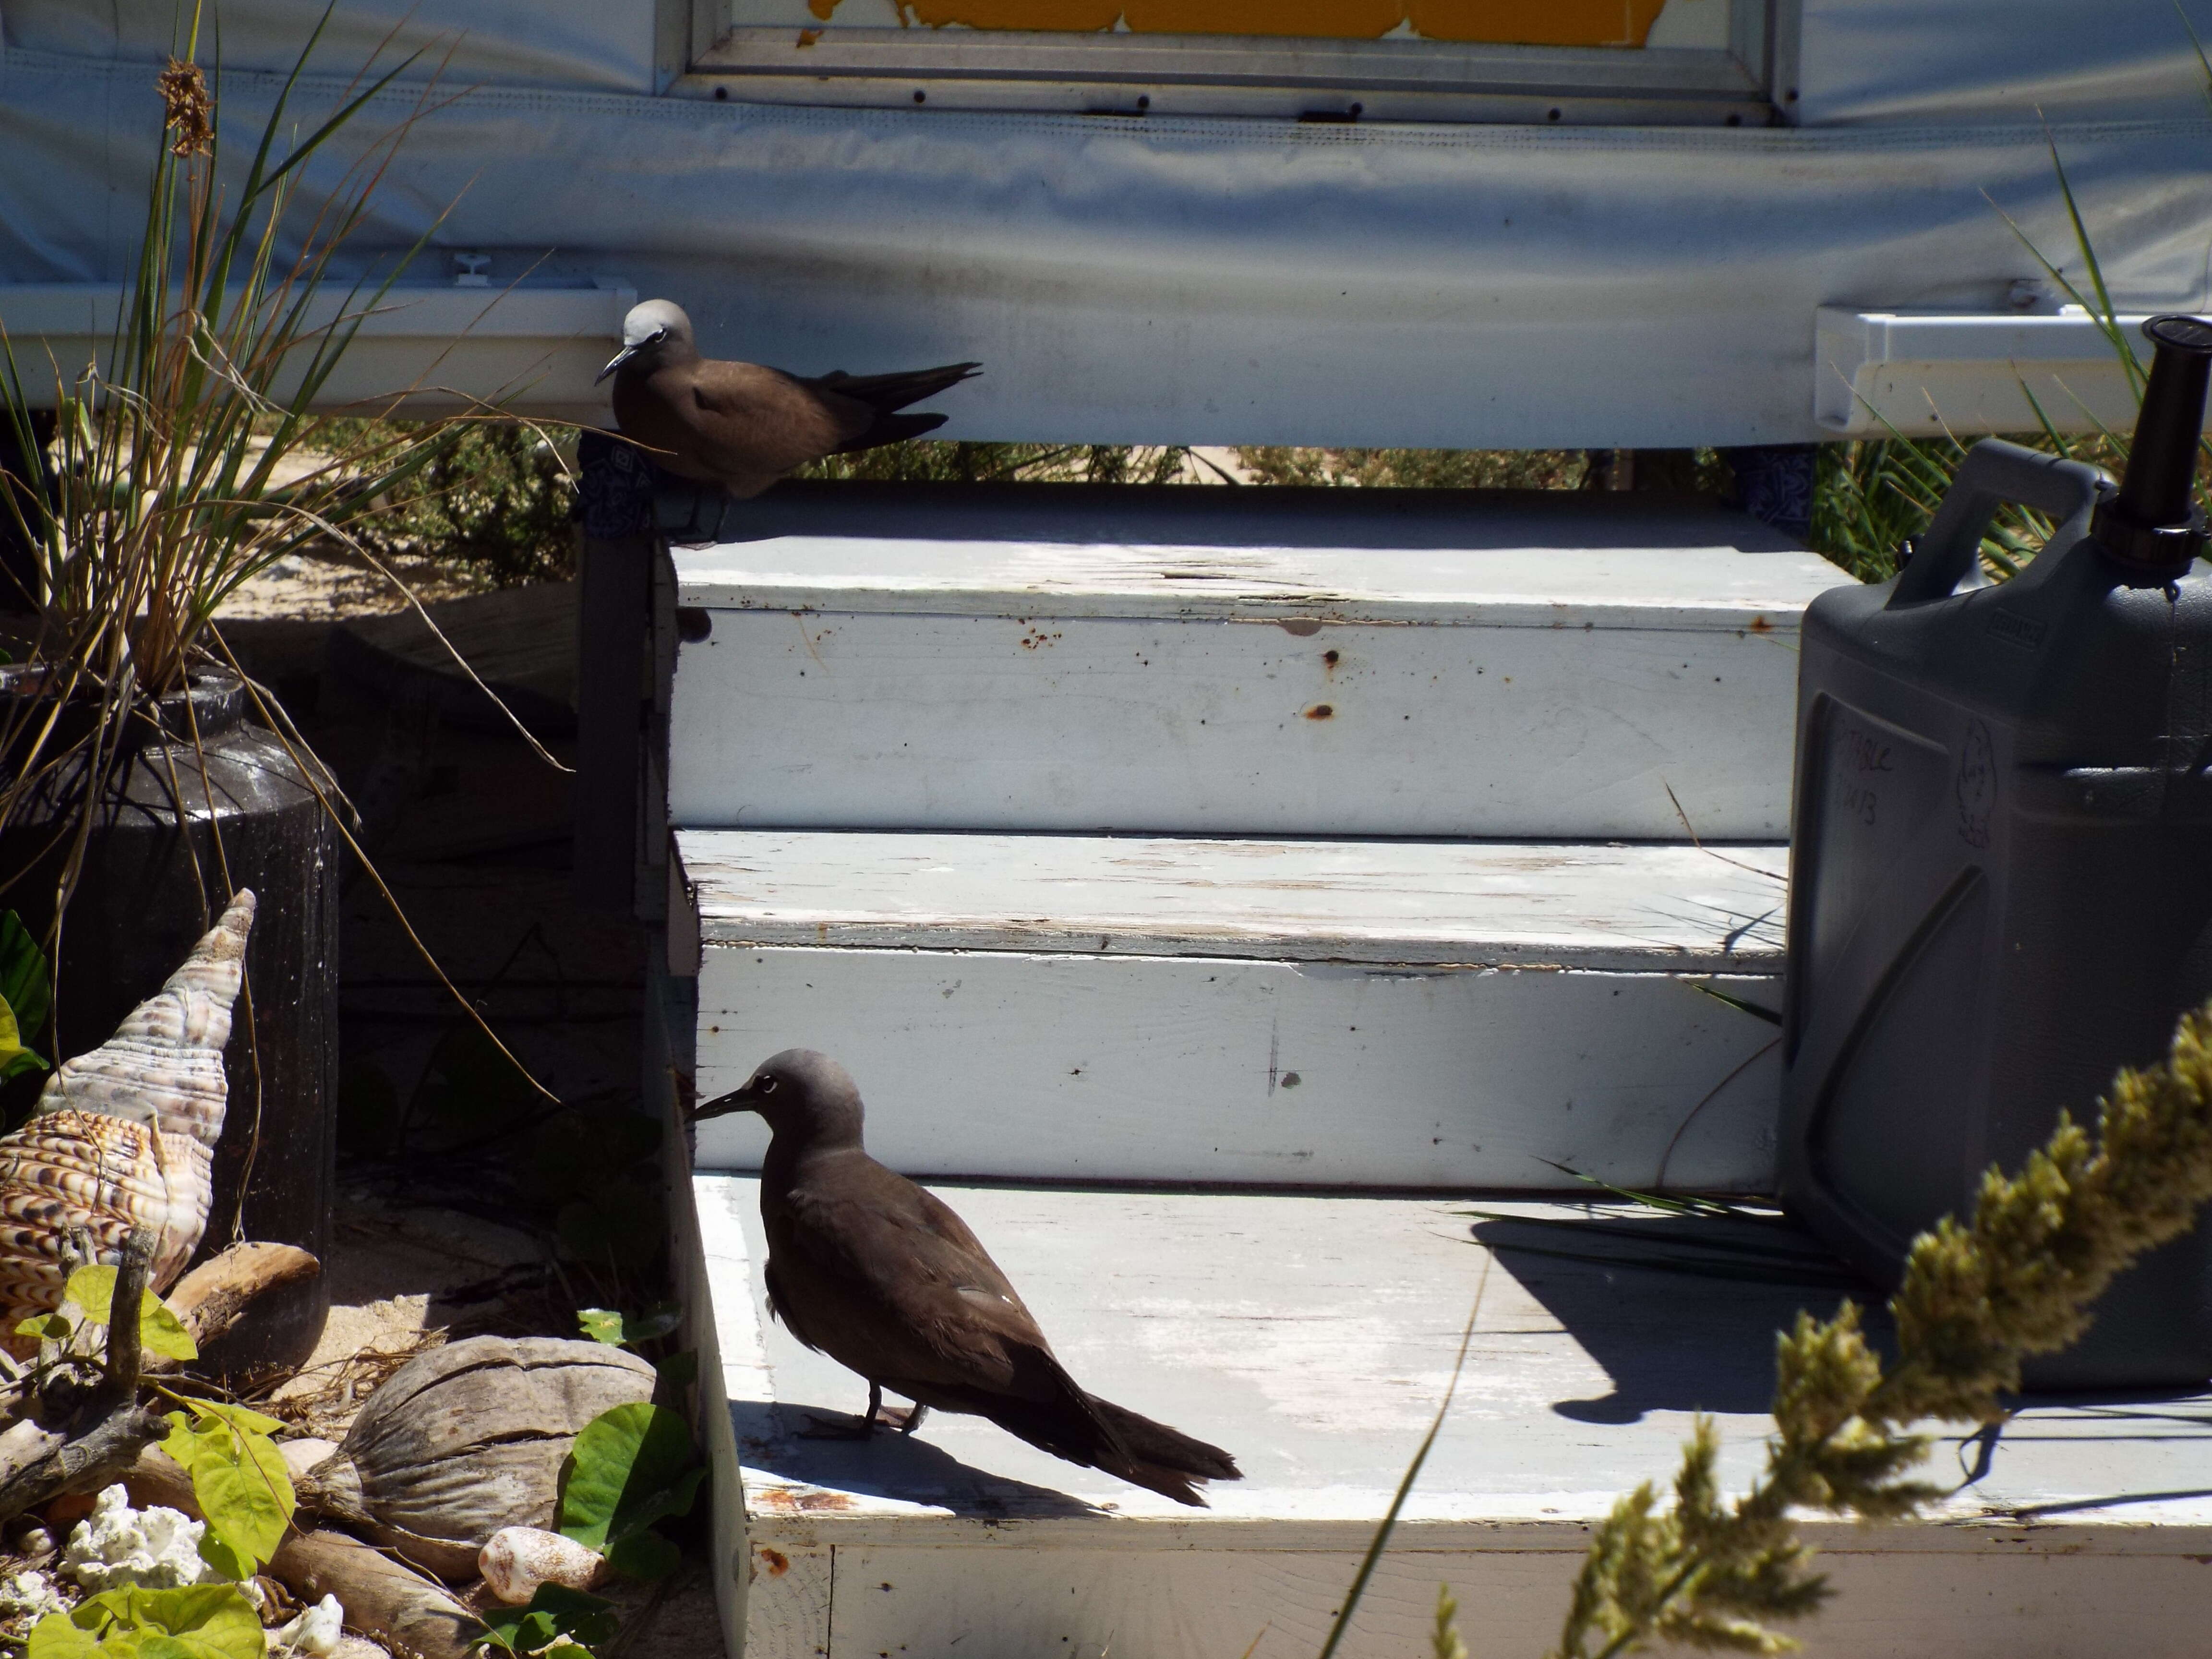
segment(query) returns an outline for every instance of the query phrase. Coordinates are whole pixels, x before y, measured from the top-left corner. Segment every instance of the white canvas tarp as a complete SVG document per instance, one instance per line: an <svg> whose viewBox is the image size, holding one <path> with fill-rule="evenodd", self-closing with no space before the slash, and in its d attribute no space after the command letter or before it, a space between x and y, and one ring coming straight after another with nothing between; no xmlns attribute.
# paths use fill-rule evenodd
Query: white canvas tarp
<svg viewBox="0 0 2212 1659"><path fill-rule="evenodd" d="M409 134L356 245L365 252L404 248L444 213L418 279L448 282L453 250L489 252L494 283L613 283L684 302L709 350L814 372L978 358L987 375L943 400L950 435L1109 441L1638 447L1814 439L1814 315L1820 307L2002 312L2042 270L2022 236L2074 276L2083 272L2052 161L2060 158L2123 310L2212 306L2212 124L2190 37L2164 0L2091 9L2039 0L1805 0L1793 125L1759 129L1302 124L1258 119L1143 119L766 105L655 94L653 8L626 0L441 3L415 9L420 30L468 17L455 79ZM9 284L118 283L128 270L159 118L148 65L167 49L166 7L0 0L0 308ZM225 120L232 134L257 126L277 80L238 64L281 63L319 9L265 0L225 9ZM398 6L341 6L343 43L371 40ZM394 89L358 130L364 137L404 118L416 94ZM309 197L337 183L337 157L309 173ZM302 94L325 103L342 82L316 80Z"/></svg>

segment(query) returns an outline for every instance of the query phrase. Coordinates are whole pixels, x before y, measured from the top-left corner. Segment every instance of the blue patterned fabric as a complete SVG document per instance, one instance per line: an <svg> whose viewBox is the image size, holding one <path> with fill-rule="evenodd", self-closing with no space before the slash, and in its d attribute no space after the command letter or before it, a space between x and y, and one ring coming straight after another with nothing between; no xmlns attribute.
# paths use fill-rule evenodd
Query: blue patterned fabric
<svg viewBox="0 0 2212 1659"><path fill-rule="evenodd" d="M653 499L658 472L650 458L635 447L601 430L585 431L579 442L579 492L574 516L581 521L586 537L611 541L641 534L651 527Z"/></svg>
<svg viewBox="0 0 2212 1659"><path fill-rule="evenodd" d="M1809 533L1819 446L1812 443L1724 447L1721 452L1736 477L1735 503L1744 513L1801 541Z"/></svg>

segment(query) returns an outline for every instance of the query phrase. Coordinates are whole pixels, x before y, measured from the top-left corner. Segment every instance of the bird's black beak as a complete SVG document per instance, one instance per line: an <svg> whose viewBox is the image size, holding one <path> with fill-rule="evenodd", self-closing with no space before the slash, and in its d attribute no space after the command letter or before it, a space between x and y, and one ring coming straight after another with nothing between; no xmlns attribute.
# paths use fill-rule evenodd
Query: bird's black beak
<svg viewBox="0 0 2212 1659"><path fill-rule="evenodd" d="M594 386L603 382L623 365L635 356L648 342L640 342L634 344L627 344L609 362L595 379Z"/></svg>
<svg viewBox="0 0 2212 1659"><path fill-rule="evenodd" d="M759 1109L762 1098L755 1087L757 1079L752 1079L739 1088L697 1104L691 1112L690 1121L695 1123L707 1119L735 1113Z"/></svg>
<svg viewBox="0 0 2212 1659"><path fill-rule="evenodd" d="M626 343L622 350L608 362L593 381L596 386L615 373L623 365L649 347L659 343L667 338L669 331L665 327L656 330L644 339L633 343Z"/></svg>

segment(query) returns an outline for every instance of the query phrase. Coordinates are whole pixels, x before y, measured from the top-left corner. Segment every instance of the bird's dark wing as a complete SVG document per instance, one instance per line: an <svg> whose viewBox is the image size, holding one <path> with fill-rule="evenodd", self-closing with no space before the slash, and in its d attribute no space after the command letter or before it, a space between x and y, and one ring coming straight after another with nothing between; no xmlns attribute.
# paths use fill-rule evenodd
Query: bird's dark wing
<svg viewBox="0 0 2212 1659"><path fill-rule="evenodd" d="M921 436L943 425L951 416L939 413L891 414L879 416L865 434L840 446L836 453L856 453Z"/></svg>
<svg viewBox="0 0 2212 1659"><path fill-rule="evenodd" d="M1194 1488L1209 1479L1237 1479L1237 1466L1228 1453L1086 1393L1062 1369L1013 1286L958 1215L942 1200L859 1152L837 1154L765 1205L771 1253L769 1283L772 1303L793 1334L883 1386L925 1405L981 1415L1051 1454L1143 1485L1187 1504L1203 1504Z"/></svg>
<svg viewBox="0 0 2212 1659"><path fill-rule="evenodd" d="M942 1201L860 1153L793 1183L767 1218L781 1315L796 1335L864 1374L1013 1389L1030 1369L1025 1352L1049 1356L1049 1345L1009 1282L958 1217Z"/></svg>
<svg viewBox="0 0 2212 1659"><path fill-rule="evenodd" d="M867 404L761 365L708 361L669 374L685 376L693 430L699 435L701 457L730 475L765 473L779 477L833 452L866 434L877 415Z"/></svg>
<svg viewBox="0 0 2212 1659"><path fill-rule="evenodd" d="M980 364L966 362L926 369L863 376L837 371L806 383L828 394L859 401L877 413L866 430L840 445L836 453L854 453L918 437L942 425L950 416L936 413L903 415L894 412L929 398L980 373Z"/></svg>
<svg viewBox="0 0 2212 1659"><path fill-rule="evenodd" d="M808 383L823 390L864 403L881 414L894 411L926 399L981 373L981 364L969 362L919 370L857 376L839 370Z"/></svg>

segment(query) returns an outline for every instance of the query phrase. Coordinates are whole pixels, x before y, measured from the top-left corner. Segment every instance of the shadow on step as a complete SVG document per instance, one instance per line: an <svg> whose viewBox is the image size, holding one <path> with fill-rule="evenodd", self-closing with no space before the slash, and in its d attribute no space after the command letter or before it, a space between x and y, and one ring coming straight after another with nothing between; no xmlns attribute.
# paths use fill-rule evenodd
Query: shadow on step
<svg viewBox="0 0 2212 1659"><path fill-rule="evenodd" d="M806 1431L816 1424L857 1421L855 1414L785 1402L732 1401L729 1408L742 1465L789 1481L823 1490L794 1494L787 1500L792 1512L824 1512L851 1505L848 1493L941 1508L960 1516L996 1519L1087 1516L1101 1513L1095 1506L1057 1491L992 1474L955 1458L928 1442L927 1426L915 1437L881 1429L865 1441L812 1437ZM775 1508L781 1496L772 1490L754 1498Z"/></svg>
<svg viewBox="0 0 2212 1659"><path fill-rule="evenodd" d="M1768 1410L1774 1393L1774 1338L1802 1310L1826 1319L1846 1297L1858 1300L1876 1346L1888 1347L1889 1328L1882 1291L1860 1279L1807 1234L1778 1214L1717 1205L1705 1212L1668 1214L1597 1208L1583 1217L1517 1217L1480 1210L1470 1232L1607 1374L1613 1391L1601 1398L1554 1401L1551 1409L1566 1418L1595 1424L1632 1424L1650 1411L1753 1413Z"/></svg>

